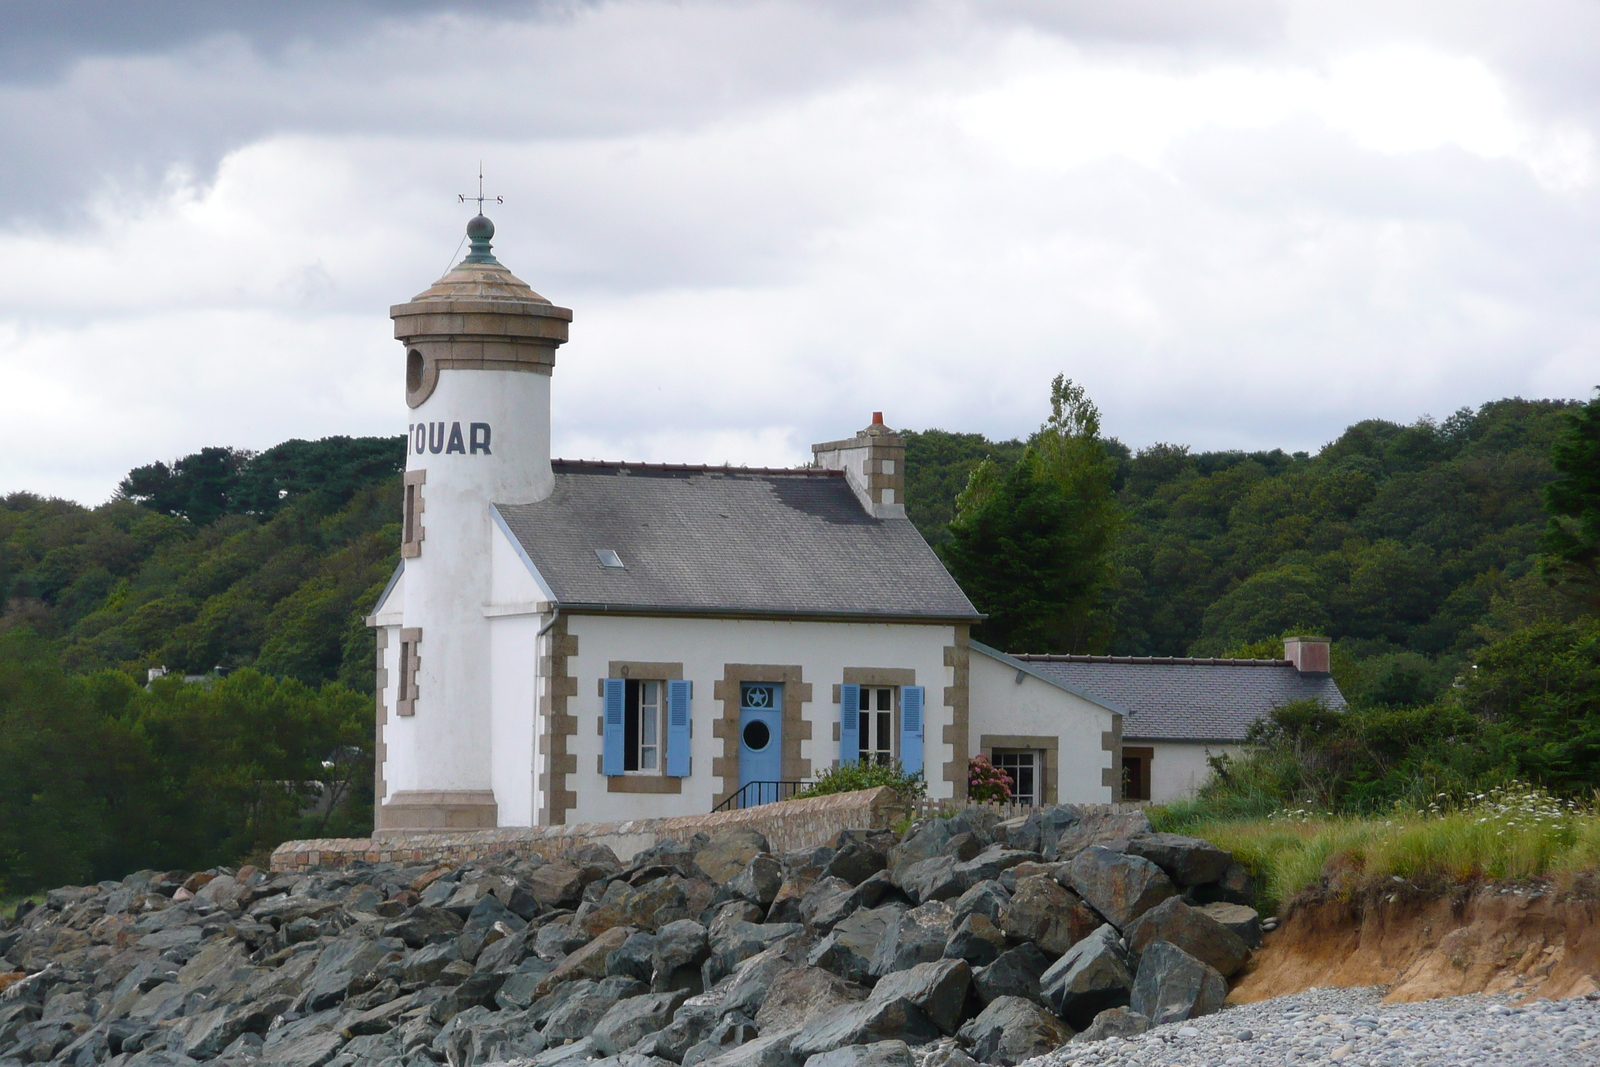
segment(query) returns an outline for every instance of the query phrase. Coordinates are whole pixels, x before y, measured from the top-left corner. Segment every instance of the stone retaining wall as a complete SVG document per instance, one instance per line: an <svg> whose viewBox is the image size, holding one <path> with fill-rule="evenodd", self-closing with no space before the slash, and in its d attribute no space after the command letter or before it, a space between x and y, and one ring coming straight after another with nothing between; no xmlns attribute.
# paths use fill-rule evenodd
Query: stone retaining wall
<svg viewBox="0 0 1600 1067"><path fill-rule="evenodd" d="M271 865L274 871L300 871L317 867L339 867L355 861L412 863L437 861L464 862L497 853L538 854L550 859L586 844L605 844L624 860L664 839L687 839L700 832L711 833L727 828L750 827L763 833L775 853L827 844L842 829L885 829L907 812L894 792L885 786L872 789L701 815L550 827L449 831L384 831L367 838L315 839L285 842L272 852Z"/></svg>

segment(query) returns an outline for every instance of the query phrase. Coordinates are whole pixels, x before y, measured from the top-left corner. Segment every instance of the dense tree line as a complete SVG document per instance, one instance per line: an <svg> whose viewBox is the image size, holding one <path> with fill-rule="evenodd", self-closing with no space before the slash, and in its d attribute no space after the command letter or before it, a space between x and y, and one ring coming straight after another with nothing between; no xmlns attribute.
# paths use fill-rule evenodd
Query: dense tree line
<svg viewBox="0 0 1600 1067"><path fill-rule="evenodd" d="M1438 786L1463 789L1515 777L1574 792L1600 775L1600 402L1504 400L1408 426L1373 420L1356 424L1317 454L1206 452L1161 443L1135 452L1100 434L1099 413L1080 387L1063 378L1052 384L1050 417L1026 442L931 430L906 434L909 513L989 619L977 637L1021 651L1278 656L1285 632L1317 629L1335 638L1335 673L1354 711L1291 707L1263 726L1257 758L1228 766L1212 792L1232 803L1266 806L1296 800L1368 808ZM362 621L397 565L400 437L289 442L258 454L218 448L130 472L115 500L94 508L17 492L0 503L0 892L115 874L140 866L201 867L258 851L296 833L360 831L371 824L373 641ZM150 666L167 666L174 675L143 685Z"/></svg>
<svg viewBox="0 0 1600 1067"><path fill-rule="evenodd" d="M1015 629L1009 600L985 588L997 568L1019 565L993 552L982 558L962 549L957 505L964 479L1020 470L1039 440L990 442L980 436L932 430L908 435L908 509L982 608L1007 625L979 627L978 637L1021 651L1089 651L1131 655L1216 655L1297 629L1334 637L1345 677L1355 688L1381 687L1385 701L1418 703L1437 695L1486 643L1535 617L1572 618L1574 608L1540 574L1547 522L1542 493L1556 476L1552 453L1568 436L1568 414L1589 408L1569 401L1502 400L1439 421L1424 418L1409 426L1369 419L1353 426L1315 456L1281 452L1199 452L1163 443L1132 452L1112 438L1100 442L1111 468L1110 485L1120 512L1118 532L1106 558L1111 572L1076 627ZM1592 557L1597 536L1570 519L1575 559Z"/></svg>

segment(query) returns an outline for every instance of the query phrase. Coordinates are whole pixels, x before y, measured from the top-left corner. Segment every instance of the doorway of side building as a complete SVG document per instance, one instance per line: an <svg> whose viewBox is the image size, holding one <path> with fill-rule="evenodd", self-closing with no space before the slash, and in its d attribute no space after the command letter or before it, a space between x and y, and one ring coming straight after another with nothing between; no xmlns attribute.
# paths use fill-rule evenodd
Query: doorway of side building
<svg viewBox="0 0 1600 1067"><path fill-rule="evenodd" d="M1122 749L1122 799L1132 801L1148 801L1151 797L1151 767L1153 759L1153 747L1128 747Z"/></svg>
<svg viewBox="0 0 1600 1067"><path fill-rule="evenodd" d="M741 699L739 737L739 779L741 790L750 786L750 791L744 795L742 806L776 802L779 798L779 782L782 777L782 685L778 683L746 683L740 686Z"/></svg>

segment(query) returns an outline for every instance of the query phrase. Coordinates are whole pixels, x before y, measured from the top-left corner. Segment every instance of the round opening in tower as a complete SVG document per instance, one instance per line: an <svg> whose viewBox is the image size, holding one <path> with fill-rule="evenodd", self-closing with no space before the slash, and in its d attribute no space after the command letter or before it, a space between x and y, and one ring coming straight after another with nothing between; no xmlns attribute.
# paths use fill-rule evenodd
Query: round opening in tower
<svg viewBox="0 0 1600 1067"><path fill-rule="evenodd" d="M421 353L416 349L412 349L407 352L406 380L407 392L414 393L419 390L422 384L424 367L424 359Z"/></svg>

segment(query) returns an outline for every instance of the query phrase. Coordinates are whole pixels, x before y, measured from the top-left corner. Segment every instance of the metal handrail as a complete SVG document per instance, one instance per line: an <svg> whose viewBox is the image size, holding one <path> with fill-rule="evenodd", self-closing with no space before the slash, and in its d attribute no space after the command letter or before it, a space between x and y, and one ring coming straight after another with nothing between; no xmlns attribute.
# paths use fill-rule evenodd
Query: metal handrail
<svg viewBox="0 0 1600 1067"><path fill-rule="evenodd" d="M802 789L812 784L805 781L751 781L729 796L712 809L713 813L725 810L736 810L791 799Z"/></svg>

